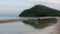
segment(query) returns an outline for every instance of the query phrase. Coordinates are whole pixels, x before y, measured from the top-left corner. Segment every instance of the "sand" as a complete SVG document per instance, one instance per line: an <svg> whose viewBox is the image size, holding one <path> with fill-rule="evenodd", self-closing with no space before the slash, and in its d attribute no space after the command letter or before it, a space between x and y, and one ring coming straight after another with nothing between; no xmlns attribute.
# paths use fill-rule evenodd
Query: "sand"
<svg viewBox="0 0 60 34"><path fill-rule="evenodd" d="M55 27L53 32L50 34L60 34L60 17L53 17L51 18L56 18L57 19L57 23L56 27ZM4 20L0 20L0 23L8 23L12 22L21 21L25 20L27 18L22 18L18 19L10 19ZM48 17L47 16L47 18L48 18Z"/></svg>

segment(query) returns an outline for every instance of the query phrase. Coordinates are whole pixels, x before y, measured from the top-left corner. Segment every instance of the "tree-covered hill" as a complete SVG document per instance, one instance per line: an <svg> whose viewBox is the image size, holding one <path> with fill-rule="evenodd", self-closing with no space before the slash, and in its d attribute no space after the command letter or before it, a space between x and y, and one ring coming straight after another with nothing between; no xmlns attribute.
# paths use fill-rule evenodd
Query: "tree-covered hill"
<svg viewBox="0 0 60 34"><path fill-rule="evenodd" d="M24 10L21 14L18 15L21 17L35 17L48 16L60 16L60 11L53 9L43 5L35 5L35 6L29 9Z"/></svg>
<svg viewBox="0 0 60 34"><path fill-rule="evenodd" d="M49 16L60 16L60 11L50 8L46 6L40 5L35 5L35 6L29 9L24 10L21 14L18 15L21 17L36 17ZM23 21L23 23L30 25L37 29L40 28L44 28L48 26L51 26L51 24L55 24L57 21L57 19L56 18L52 18L42 19L38 18L38 19L33 18L35 19L28 18L30 19Z"/></svg>

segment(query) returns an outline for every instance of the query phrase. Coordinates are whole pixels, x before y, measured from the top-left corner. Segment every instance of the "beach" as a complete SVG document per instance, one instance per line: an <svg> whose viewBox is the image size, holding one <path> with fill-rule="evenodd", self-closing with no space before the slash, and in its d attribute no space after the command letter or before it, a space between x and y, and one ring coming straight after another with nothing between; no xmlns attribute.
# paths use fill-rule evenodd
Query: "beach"
<svg viewBox="0 0 60 34"><path fill-rule="evenodd" d="M47 27L43 29L36 29L29 25L27 25L21 22L8 22L10 23L0 24L0 34L49 34L53 31L54 25Z"/></svg>
<svg viewBox="0 0 60 34"><path fill-rule="evenodd" d="M0 24L1 22L0 27L0 34L50 34L56 31L54 31L54 30L56 26L56 24L54 25L52 25L42 29L36 29L29 25L24 24L21 19L23 18L7 18L9 19L6 18L4 19L0 19ZM57 18L59 21L60 23L60 17L55 17L53 18Z"/></svg>

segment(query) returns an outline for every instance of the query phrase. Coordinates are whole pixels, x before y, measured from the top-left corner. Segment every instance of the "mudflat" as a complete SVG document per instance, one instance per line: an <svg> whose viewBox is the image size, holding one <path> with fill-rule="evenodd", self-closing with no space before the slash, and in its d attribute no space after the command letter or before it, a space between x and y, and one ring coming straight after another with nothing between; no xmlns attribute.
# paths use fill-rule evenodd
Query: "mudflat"
<svg viewBox="0 0 60 34"><path fill-rule="evenodd" d="M23 17L19 19L12 19L0 20L0 23L5 23L12 22L21 21L26 20L27 17L23 18L25 17ZM44 19L49 18L57 18L55 19L60 20L60 17L46 17L44 18L43 16Z"/></svg>

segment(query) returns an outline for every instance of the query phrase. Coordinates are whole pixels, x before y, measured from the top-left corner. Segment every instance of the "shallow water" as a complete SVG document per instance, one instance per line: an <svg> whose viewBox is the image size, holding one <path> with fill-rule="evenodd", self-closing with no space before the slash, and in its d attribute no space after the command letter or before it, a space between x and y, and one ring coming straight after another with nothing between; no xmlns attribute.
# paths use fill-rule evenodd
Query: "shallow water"
<svg viewBox="0 0 60 34"><path fill-rule="evenodd" d="M43 29L36 29L29 25L27 25L22 22L10 22L8 23L0 24L0 34L50 34L52 31L54 27L54 25L47 27ZM1 17L0 19L2 20L7 19L15 19L19 17Z"/></svg>

